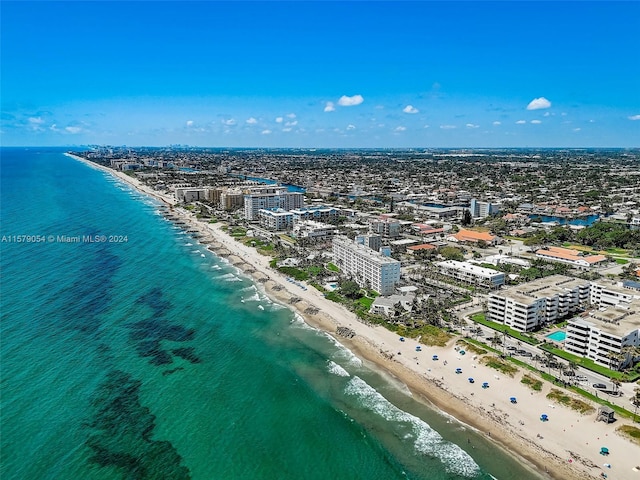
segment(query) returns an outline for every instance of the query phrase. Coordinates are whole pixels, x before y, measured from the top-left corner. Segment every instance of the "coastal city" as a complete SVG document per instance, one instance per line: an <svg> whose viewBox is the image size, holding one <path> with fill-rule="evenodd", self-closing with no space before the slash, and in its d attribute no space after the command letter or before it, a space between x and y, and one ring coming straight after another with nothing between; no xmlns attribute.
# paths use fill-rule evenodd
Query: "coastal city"
<svg viewBox="0 0 640 480"><path fill-rule="evenodd" d="M7 1L1 1L0 230L0 476L2 480L640 480L640 46L638 1L202 1Z"/></svg>
<svg viewBox="0 0 640 480"><path fill-rule="evenodd" d="M116 174L163 201L165 217L191 229L198 241L266 284L279 276L286 279L292 294L282 298L308 318L327 312L335 321L325 329L349 342L361 335L359 327L382 328L397 338L396 343L367 341L380 357L399 364L432 347L450 347L505 376L516 376L532 392L547 392L541 403L558 402L590 420L603 420L611 433L631 440L637 436L637 408L640 402L640 153L636 150L312 150L218 150L176 146L162 149L132 149L124 147L95 147L75 155ZM585 459L581 462L592 475L594 463ZM347 310L357 323L341 321ZM332 303L341 309L332 314L327 305ZM264 273L256 272L258 263L265 267ZM281 294L282 285L271 288Z"/></svg>

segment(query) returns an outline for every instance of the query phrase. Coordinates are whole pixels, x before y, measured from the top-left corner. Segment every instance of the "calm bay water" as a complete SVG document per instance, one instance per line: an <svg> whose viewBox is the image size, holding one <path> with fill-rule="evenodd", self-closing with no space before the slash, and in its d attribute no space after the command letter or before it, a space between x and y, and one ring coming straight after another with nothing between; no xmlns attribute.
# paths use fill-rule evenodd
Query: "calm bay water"
<svg viewBox="0 0 640 480"><path fill-rule="evenodd" d="M455 421L413 400L402 386L369 368L325 334L308 327L288 309L270 302L255 284L162 217L157 204L110 177L62 155L61 149L1 149L1 372L1 479L336 479L434 479L535 478L519 463ZM15 242L17 235L42 236L43 242ZM83 242L103 235L114 242Z"/></svg>

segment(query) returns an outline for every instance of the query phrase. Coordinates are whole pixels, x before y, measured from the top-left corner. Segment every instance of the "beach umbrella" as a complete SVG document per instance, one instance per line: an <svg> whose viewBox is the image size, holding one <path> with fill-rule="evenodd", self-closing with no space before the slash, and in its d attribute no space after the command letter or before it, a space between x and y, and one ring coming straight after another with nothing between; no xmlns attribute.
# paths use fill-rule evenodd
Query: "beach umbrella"
<svg viewBox="0 0 640 480"><path fill-rule="evenodd" d="M432 358L433 361L438 360L438 355L433 355Z"/></svg>
<svg viewBox="0 0 640 480"><path fill-rule="evenodd" d="M466 352L464 350L460 350L459 352L461 355L465 355Z"/></svg>
<svg viewBox="0 0 640 480"><path fill-rule="evenodd" d="M517 401L516 397L510 397L510 402L515 404L516 402L517 404Z"/></svg>
<svg viewBox="0 0 640 480"><path fill-rule="evenodd" d="M540 418L541 421L548 421L548 415L546 414L542 414Z"/></svg>
<svg viewBox="0 0 640 480"><path fill-rule="evenodd" d="M600 454L603 455L608 455L609 453L609 449L606 447L601 447Z"/></svg>
<svg viewBox="0 0 640 480"><path fill-rule="evenodd" d="M459 374L462 373L462 369L458 367L457 369L456 367L455 373Z"/></svg>
<svg viewBox="0 0 640 480"><path fill-rule="evenodd" d="M405 338L404 337L400 337L400 341L403 342L405 341Z"/></svg>
<svg viewBox="0 0 640 480"><path fill-rule="evenodd" d="M469 383L474 383L474 379L471 377L468 378Z"/></svg>
<svg viewBox="0 0 640 480"><path fill-rule="evenodd" d="M421 346L416 346L415 349L417 351L421 351Z"/></svg>
<svg viewBox="0 0 640 480"><path fill-rule="evenodd" d="M489 383L487 382L483 382L482 387L483 388L487 388L489 387Z"/></svg>

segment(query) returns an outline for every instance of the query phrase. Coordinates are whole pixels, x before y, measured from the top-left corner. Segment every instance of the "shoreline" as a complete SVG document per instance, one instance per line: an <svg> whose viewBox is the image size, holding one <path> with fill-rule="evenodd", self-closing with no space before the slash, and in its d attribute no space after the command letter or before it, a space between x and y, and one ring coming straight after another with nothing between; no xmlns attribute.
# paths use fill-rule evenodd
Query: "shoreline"
<svg viewBox="0 0 640 480"><path fill-rule="evenodd" d="M619 420L611 426L595 420L595 413L583 415L545 398L547 394L554 387L544 381L542 392L536 392L520 383L523 371L511 378L475 361L474 354L461 355L453 348L458 336L445 347L430 347L422 345L423 352L415 352L416 340L399 341L396 334L381 327L364 325L351 311L324 298L320 292L311 287L305 290L286 280L285 276L269 267L269 258L242 244L221 230L221 224L202 223L186 210L175 207L175 199L157 192L124 173L96 164L76 155L65 153L70 157L110 174L169 206L172 215L203 236L199 239L209 250L228 259L229 263L253 278L257 285L273 300L291 309L313 327L326 332L356 355L404 383L415 397L421 401L446 413L482 434L506 452L530 467L531 472L542 478L567 479L598 479L603 472L613 479L640 478L640 471L633 471L640 457L640 448L615 433L616 426L631 422ZM356 334L352 339L338 334L338 327L347 327ZM607 458L599 454L600 446L607 446L611 453ZM541 412L549 415L549 422L540 422ZM473 385L466 380L470 372L477 381ZM509 396L516 396L519 402L515 405L510 403ZM455 367L463 368L463 375L454 374ZM485 390L479 386L486 380L491 385ZM612 469L602 468L603 463L612 464ZM433 354L438 355L439 361L432 361Z"/></svg>

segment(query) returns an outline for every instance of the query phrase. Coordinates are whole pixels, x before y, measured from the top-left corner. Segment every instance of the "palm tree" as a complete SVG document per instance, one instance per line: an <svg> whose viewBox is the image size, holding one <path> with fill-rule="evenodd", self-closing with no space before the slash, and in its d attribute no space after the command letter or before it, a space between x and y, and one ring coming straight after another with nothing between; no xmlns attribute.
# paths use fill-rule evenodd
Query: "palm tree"
<svg viewBox="0 0 640 480"><path fill-rule="evenodd" d="M634 423L637 419L637 411L638 407L640 404L640 381L639 381L634 389L634 396L631 397L631 400L634 406Z"/></svg>
<svg viewBox="0 0 640 480"><path fill-rule="evenodd" d="M547 361L549 375L550 375L551 365L552 361L554 357L554 354L550 352L545 352L544 355Z"/></svg>

